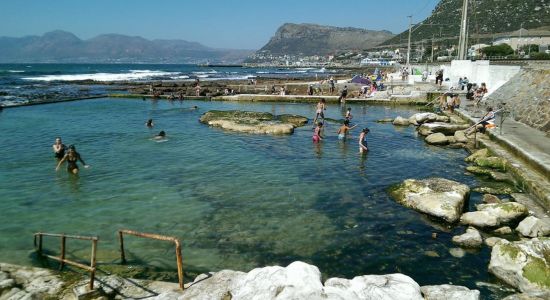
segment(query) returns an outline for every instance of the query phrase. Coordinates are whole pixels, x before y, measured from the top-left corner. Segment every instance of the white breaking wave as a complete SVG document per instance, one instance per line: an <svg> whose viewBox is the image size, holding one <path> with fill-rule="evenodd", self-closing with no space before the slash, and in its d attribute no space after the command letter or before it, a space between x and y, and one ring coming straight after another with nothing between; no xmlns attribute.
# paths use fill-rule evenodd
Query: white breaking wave
<svg viewBox="0 0 550 300"><path fill-rule="evenodd" d="M186 75L181 75L179 76L174 76L170 78L172 79L187 79L190 77Z"/></svg>
<svg viewBox="0 0 550 300"><path fill-rule="evenodd" d="M22 73L26 71L21 70L8 70L8 72L13 73Z"/></svg>
<svg viewBox="0 0 550 300"><path fill-rule="evenodd" d="M103 73L85 74L63 75L47 75L32 77L27 77L21 78L25 80L44 81L79 81L83 80L104 81L119 81L140 80L147 79L152 77L167 76L172 76L180 74L176 72L153 71L149 70L133 70L128 73Z"/></svg>

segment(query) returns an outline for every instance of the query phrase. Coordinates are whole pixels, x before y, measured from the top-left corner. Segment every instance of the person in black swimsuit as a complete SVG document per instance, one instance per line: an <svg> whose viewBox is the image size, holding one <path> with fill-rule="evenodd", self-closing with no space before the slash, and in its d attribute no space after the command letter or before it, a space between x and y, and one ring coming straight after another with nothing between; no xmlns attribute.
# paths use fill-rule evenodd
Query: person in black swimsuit
<svg viewBox="0 0 550 300"><path fill-rule="evenodd" d="M89 167L83 160L78 152L76 152L74 145L70 145L68 149L68 153L64 155L64 156L59 162L56 168L56 171L58 171L60 167L63 162L67 161L67 170L68 172L76 175L79 171L78 164L77 166L77 161L79 161L83 164L85 168Z"/></svg>
<svg viewBox="0 0 550 300"><path fill-rule="evenodd" d="M65 155L66 147L62 142L60 137L57 137L54 144L52 146L54 153L54 155L57 160L61 160Z"/></svg>

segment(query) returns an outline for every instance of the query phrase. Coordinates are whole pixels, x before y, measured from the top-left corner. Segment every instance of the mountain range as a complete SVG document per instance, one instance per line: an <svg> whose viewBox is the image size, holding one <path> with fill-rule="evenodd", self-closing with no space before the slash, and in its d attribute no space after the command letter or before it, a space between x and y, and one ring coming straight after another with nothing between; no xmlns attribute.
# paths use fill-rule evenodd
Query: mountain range
<svg viewBox="0 0 550 300"><path fill-rule="evenodd" d="M27 63L38 62L81 63L110 63L114 62L127 63L240 63L249 55L255 51L251 50L219 49L208 47L196 42L191 42L183 40L150 40L137 36L129 36L117 34L103 34L87 40L83 40L69 32L58 30L46 33L41 36L27 36L18 38L12 37L0 37L0 63L14 63L23 62Z"/></svg>
<svg viewBox="0 0 550 300"><path fill-rule="evenodd" d="M377 45L394 36L391 32L384 30L378 31L347 27L341 27L325 26L313 24L300 24L286 23L281 26L267 44L260 49L257 53L266 53L277 56L284 55L325 55L341 51L356 49L365 49Z"/></svg>

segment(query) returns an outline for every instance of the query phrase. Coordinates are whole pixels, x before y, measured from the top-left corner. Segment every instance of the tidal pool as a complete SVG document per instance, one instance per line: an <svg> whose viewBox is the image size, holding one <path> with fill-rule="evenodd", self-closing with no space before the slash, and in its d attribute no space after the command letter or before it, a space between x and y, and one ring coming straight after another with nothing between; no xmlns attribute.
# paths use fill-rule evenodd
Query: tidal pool
<svg viewBox="0 0 550 300"><path fill-rule="evenodd" d="M132 99L99 99L10 109L0 112L1 143L0 190L0 261L22 264L36 264L32 242L33 233L37 231L100 236L98 259L101 265L118 263L119 256L116 230L125 228L180 237L183 244L184 270L189 274L226 268L247 271L255 267L277 264L285 265L298 259L318 266L325 277L352 277L364 274L405 273L422 285L451 283L477 289L476 282L495 282L487 270L490 252L487 248L467 253L460 259L450 254L452 236L464 231L463 227L450 227L396 204L385 191L389 186L408 178L444 177L475 186L477 179L464 174L466 151L427 146L412 127L405 128L373 122L378 119L410 115L416 112L415 108L374 106L350 103L355 123L361 124L353 132L353 138L344 143L337 140L338 125L329 123L325 130L326 139L319 145L312 144L312 125L297 129L293 135L281 136L239 134L212 128L198 122L200 115L210 109L227 110L232 109L300 114L312 118L315 112L314 104L290 104L183 101L144 101ZM176 279L173 245L128 237L125 243L132 264L153 266ZM78 177L69 175L63 166L56 174L51 146L56 136L61 136L66 145L74 144L91 168L83 169ZM68 256L82 260L89 259L89 243L69 241ZM357 138L360 127L370 127L369 142L370 152L362 158L358 153ZM328 105L326 116L340 120L346 110L338 105ZM167 131L168 141L159 144L150 138L160 130ZM47 238L45 246L56 254L59 250L59 240ZM149 117L154 119L155 127L149 130L144 124ZM473 192L469 205L479 202L479 195ZM194 111L185 109L194 105L200 106ZM481 288L483 294L492 295L491 291Z"/></svg>

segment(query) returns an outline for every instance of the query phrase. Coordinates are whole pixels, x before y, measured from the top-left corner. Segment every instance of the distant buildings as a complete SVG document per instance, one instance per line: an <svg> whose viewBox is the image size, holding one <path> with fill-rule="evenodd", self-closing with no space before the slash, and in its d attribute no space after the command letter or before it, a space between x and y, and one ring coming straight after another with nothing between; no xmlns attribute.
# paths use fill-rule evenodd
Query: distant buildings
<svg viewBox="0 0 550 300"><path fill-rule="evenodd" d="M546 46L550 44L550 31L527 30L522 28L522 29L506 34L500 35L496 37L493 43L494 45L503 44L507 44L511 46L515 50L522 46L529 45L533 45Z"/></svg>

